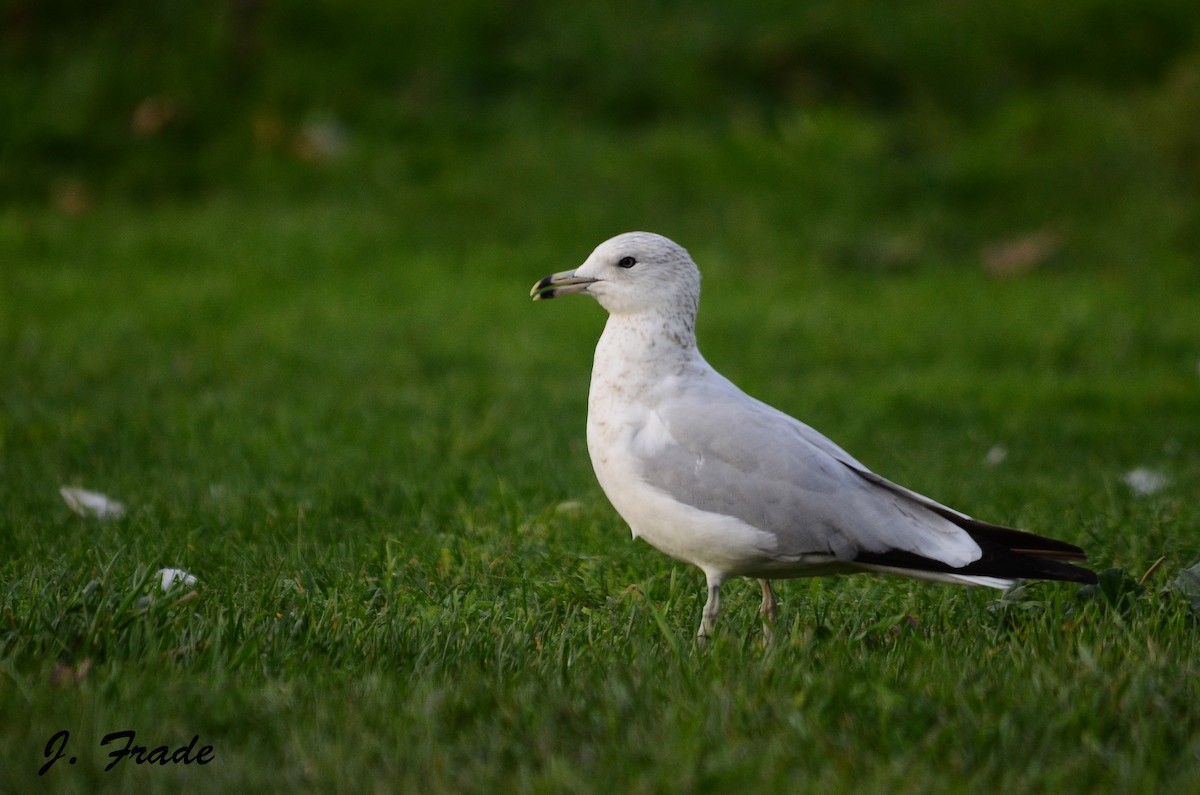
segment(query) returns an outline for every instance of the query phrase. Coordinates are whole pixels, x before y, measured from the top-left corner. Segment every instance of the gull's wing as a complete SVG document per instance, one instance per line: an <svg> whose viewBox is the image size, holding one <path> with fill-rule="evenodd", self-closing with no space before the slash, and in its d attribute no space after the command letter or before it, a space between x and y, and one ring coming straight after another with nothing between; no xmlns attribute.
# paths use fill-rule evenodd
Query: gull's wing
<svg viewBox="0 0 1200 795"><path fill-rule="evenodd" d="M781 561L826 553L848 563L865 554L879 555L898 550L958 569L980 558L981 547L947 516L966 517L878 476L816 430L741 392L712 369L676 395L648 407L657 417L661 430L637 450L645 482L681 502L708 512L735 517L774 536L777 542L771 554Z"/></svg>

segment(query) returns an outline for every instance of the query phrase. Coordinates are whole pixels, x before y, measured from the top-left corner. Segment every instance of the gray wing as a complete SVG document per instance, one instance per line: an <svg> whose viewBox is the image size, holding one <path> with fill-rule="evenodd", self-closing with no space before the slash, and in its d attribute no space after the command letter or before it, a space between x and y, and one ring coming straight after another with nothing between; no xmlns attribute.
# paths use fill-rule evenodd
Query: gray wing
<svg viewBox="0 0 1200 795"><path fill-rule="evenodd" d="M938 560L959 568L980 557L980 548L961 528L929 509L946 507L879 477L816 430L746 395L718 375L719 381L706 380L706 387L659 406L657 412L671 440L646 451L642 458L644 480L677 500L708 512L732 516L775 536L778 545L770 553L782 560L809 554L831 554L841 561L852 561L860 551L881 552L898 549Z"/></svg>

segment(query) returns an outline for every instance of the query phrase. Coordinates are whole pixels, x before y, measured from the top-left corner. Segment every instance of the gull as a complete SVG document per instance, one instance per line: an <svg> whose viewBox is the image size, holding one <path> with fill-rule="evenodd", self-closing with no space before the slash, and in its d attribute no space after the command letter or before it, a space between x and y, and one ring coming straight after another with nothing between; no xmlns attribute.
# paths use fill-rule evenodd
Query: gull
<svg viewBox="0 0 1200 795"><path fill-rule="evenodd" d="M879 476L818 431L743 392L706 362L697 348L695 328L700 292L700 272L685 248L660 235L631 231L601 243L579 268L543 277L530 291L535 301L573 294L591 295L609 314L596 348L589 392L586 431L588 452L600 487L634 534L670 557L700 567L706 579L707 597L697 635L702 641L713 632L720 609L720 585L731 576L758 578L762 592L761 613L768 638L778 609L771 579L860 572L897 574L926 580L1004 588L1021 578L1096 583L1095 573L1065 561L1087 559L1083 549L1065 542L977 520Z"/></svg>

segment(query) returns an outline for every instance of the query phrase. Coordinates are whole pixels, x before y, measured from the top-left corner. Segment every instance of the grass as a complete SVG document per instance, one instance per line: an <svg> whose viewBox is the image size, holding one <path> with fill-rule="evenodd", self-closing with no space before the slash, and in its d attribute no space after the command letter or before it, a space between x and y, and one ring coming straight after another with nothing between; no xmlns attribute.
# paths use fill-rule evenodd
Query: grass
<svg viewBox="0 0 1200 795"><path fill-rule="evenodd" d="M1190 79L1188 64L1115 93L1078 74L963 115L936 106L893 115L836 101L707 123L666 113L640 126L503 104L480 121L400 138L352 125L349 151L331 163L300 163L272 148L245 152L238 173L180 193L118 189L157 173L152 159L93 180L90 207L55 206L34 190L0 210L0 744L0 791L597 791L1186 792L1200 788L1200 604L1197 596L1200 372L1196 205L1184 136L1142 129ZM703 600L702 575L632 540L594 482L583 441L588 368L604 313L583 299L532 305L526 291L539 276L576 265L603 236L635 227L665 232L690 248L706 275L698 335L708 360L749 391L824 431L879 472L973 514L1082 543L1103 575L1101 588L1038 584L1004 594L869 577L783 582L775 645L762 647L754 582L728 583L717 638L702 650L692 640ZM119 766L108 772L104 735L127 729L148 745L213 744L217 760L208 766ZM102 491L128 504L126 517L108 522L72 515L57 493L64 484ZM1056 246L1005 277L986 272L983 253L1047 231ZM921 48L901 35L878 52L886 68L927 64ZM1168 485L1153 495L1135 495L1122 476L1140 466L1165 474ZM38 776L48 739L66 728L72 755ZM155 573L182 566L201 582L162 593ZM20 172L31 181L51 166L38 161Z"/></svg>
<svg viewBox="0 0 1200 795"><path fill-rule="evenodd" d="M999 606L993 594L871 578L787 582L778 644L761 649L753 583L731 586L718 641L701 651L691 641L703 594L700 574L631 541L592 480L581 436L588 367L603 313L587 303L527 304L528 283L583 256L592 239L484 244L473 255L457 242L420 240L420 224L353 200L278 204L229 199L145 211L118 205L72 221L44 214L9 216L3 467L3 752L6 789L33 789L468 790L598 791L727 790L754 781L771 788L958 791L997 786L1065 791L1189 790L1199 777L1197 619L1184 591L1167 586L1195 561L1197 450L1194 273L1058 267L1000 283L974 269L937 267L882 274L803 265L787 270L784 247L745 266L734 259L739 242L703 236L696 251L709 274L700 334L710 359L756 393L817 424L884 473L974 512L1080 541L1125 583L1166 559L1126 601L1041 584ZM104 770L103 734L129 728L155 743L184 744L196 733L218 753L212 766ZM100 489L129 503L129 517L108 524L71 515L56 493L62 483ZM1134 497L1120 476L1139 464L1167 472L1172 484L1158 496ZM47 739L65 727L80 761L37 777ZM201 586L160 594L153 571L179 565L200 576ZM999 467L981 463L996 443L1010 452ZM60 681L85 660L91 667L74 685Z"/></svg>

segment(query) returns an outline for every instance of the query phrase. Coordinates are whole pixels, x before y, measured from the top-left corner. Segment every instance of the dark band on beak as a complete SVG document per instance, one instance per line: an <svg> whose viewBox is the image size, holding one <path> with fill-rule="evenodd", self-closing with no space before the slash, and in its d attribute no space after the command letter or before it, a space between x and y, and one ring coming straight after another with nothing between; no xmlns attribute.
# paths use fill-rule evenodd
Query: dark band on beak
<svg viewBox="0 0 1200 795"><path fill-rule="evenodd" d="M589 286L597 281L596 279L576 276L574 271L565 271L544 277L535 284L530 293L534 300L547 300L563 295L584 292Z"/></svg>

